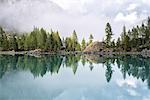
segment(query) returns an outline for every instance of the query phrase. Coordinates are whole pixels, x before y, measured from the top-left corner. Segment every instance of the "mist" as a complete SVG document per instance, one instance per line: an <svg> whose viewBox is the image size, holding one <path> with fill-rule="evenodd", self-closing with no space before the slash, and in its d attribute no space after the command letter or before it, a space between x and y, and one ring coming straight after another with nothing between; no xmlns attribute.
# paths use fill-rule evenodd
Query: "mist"
<svg viewBox="0 0 150 100"><path fill-rule="evenodd" d="M113 2L109 0L105 0L108 2L106 2L102 0L101 3L99 1L95 0L86 0L88 1L82 0L73 1L63 0L64 1L56 0L0 0L0 26L2 26L5 30L13 32L23 33L32 31L34 27L38 27L40 28L42 27L48 31L52 29L56 31L58 30L59 31L61 36L64 37L70 36L74 29L77 33L80 41L84 36L86 40L87 38L88 40L89 34L93 34L95 38L95 40L101 40L104 38L105 32L105 26L107 22L110 22L112 26L114 34L114 38L118 37L120 35L122 28L123 25L132 26L130 25L137 21L137 20L145 18L146 15L147 17L147 13L141 13L142 15L138 14L140 5L137 6L137 9L129 8L133 11L126 11L131 2L123 1L118 2L118 0L113 1ZM114 8L113 4L118 6L118 8ZM146 12L145 7L144 9L140 8ZM124 13L124 12L128 12L129 13ZM112 3L113 5L110 4Z"/></svg>
<svg viewBox="0 0 150 100"><path fill-rule="evenodd" d="M85 15L87 16L79 15L75 15L67 13L65 10L56 4L48 0L6 0L8 1L1 0L0 3L0 26L2 26L5 30L10 31L17 32L21 33L28 32L32 31L34 27L38 27L40 28L42 27L48 30L48 31L51 30L51 29L60 31L61 35L61 36L65 37L70 35L74 29L76 30L79 36L80 37L87 36L91 33L100 33L99 29L101 28L101 23L97 23L98 20L100 22L99 18L91 15Z"/></svg>
<svg viewBox="0 0 150 100"><path fill-rule="evenodd" d="M9 0L7 1L1 0L0 7L1 16L0 17L0 25L8 30L15 30L21 32L31 31L33 28L34 27L48 27L48 24L52 23L52 21L54 21L56 15L57 15L62 12L62 9L60 8L55 4L49 1L45 0L46 1L42 0ZM49 20L50 19L52 20Z"/></svg>

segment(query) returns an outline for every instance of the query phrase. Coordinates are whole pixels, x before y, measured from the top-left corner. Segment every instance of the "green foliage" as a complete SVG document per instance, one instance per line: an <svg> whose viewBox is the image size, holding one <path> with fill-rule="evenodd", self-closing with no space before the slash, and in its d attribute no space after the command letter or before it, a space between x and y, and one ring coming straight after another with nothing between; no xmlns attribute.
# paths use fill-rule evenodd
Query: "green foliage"
<svg viewBox="0 0 150 100"><path fill-rule="evenodd" d="M25 37L24 33L23 35L17 37L18 50L24 50Z"/></svg>
<svg viewBox="0 0 150 100"><path fill-rule="evenodd" d="M127 35L126 31L126 27L124 25L123 30L123 31L121 35L122 45L124 43L126 35Z"/></svg>
<svg viewBox="0 0 150 100"><path fill-rule="evenodd" d="M125 51L127 51L130 46L129 43L130 45L129 41L130 43L130 38L127 33L126 31L126 27L124 25L123 30L121 37L122 41L122 46Z"/></svg>
<svg viewBox="0 0 150 100"><path fill-rule="evenodd" d="M27 50L31 50L40 49L44 51L56 51L61 50L61 49L63 45L63 44L58 31L56 32L51 31L51 33L45 32L47 31L42 28L41 29L37 28L33 28L35 29L30 33L24 34L23 35L8 33L7 35L4 30L0 27L0 46L2 49L3 50L13 50L18 51L18 50L22 51ZM71 44L72 42L70 49L71 50L80 50L80 45L77 40L77 36L74 30L73 37L71 39ZM70 41L69 42L70 44Z"/></svg>
<svg viewBox="0 0 150 100"><path fill-rule="evenodd" d="M91 44L92 43L94 38L92 34L90 34L89 40L89 44Z"/></svg>
<svg viewBox="0 0 150 100"><path fill-rule="evenodd" d="M37 36L38 36L38 48L45 50L46 46L45 48L45 45L47 39L47 35L46 31L42 28Z"/></svg>
<svg viewBox="0 0 150 100"><path fill-rule="evenodd" d="M76 51L81 51L81 45L78 43L76 47Z"/></svg>
<svg viewBox="0 0 150 100"><path fill-rule="evenodd" d="M9 42L6 34L3 34L2 37L2 46L3 50L8 50L9 48Z"/></svg>
<svg viewBox="0 0 150 100"><path fill-rule="evenodd" d="M77 35L75 30L74 30L71 37L67 37L65 40L66 51L81 51L81 45L79 44Z"/></svg>
<svg viewBox="0 0 150 100"><path fill-rule="evenodd" d="M105 30L106 36L105 42L107 47L110 47L111 45L111 41L113 33L112 35L112 29L110 24L108 23L107 22Z"/></svg>
<svg viewBox="0 0 150 100"><path fill-rule="evenodd" d="M140 51L143 49L148 48L146 49L150 49L150 44L149 46L150 42L150 18L148 18L147 23L144 24L143 22L141 25L141 26L136 25L138 26L134 27L130 30L128 30L128 33L125 26L123 27L123 31L121 35L121 45L119 40L119 42L117 41L119 43L115 43L117 44L117 47L121 47L126 51L128 51L132 50L132 48L136 49ZM120 43L120 46L119 45Z"/></svg>
<svg viewBox="0 0 150 100"><path fill-rule="evenodd" d="M0 29L0 47L4 46L3 45L3 36L5 32L4 31L1 26Z"/></svg>
<svg viewBox="0 0 150 100"><path fill-rule="evenodd" d="M114 48L116 47L115 42L115 41L114 39L111 43L111 47Z"/></svg>
<svg viewBox="0 0 150 100"><path fill-rule="evenodd" d="M62 41L60 37L58 32L57 31L54 35L53 41L54 39L55 42L57 47L55 48L58 50L63 46L62 43Z"/></svg>
<svg viewBox="0 0 150 100"><path fill-rule="evenodd" d="M72 39L69 37L67 37L65 41L66 50L68 51L72 51L73 50Z"/></svg>
<svg viewBox="0 0 150 100"><path fill-rule="evenodd" d="M2 27L0 27L0 50L13 50L18 51L18 50L22 51L27 50L31 50L40 49L44 51L52 51L56 52L65 48L66 51L80 51L85 49L86 47L87 46L92 43L94 38L92 34L90 34L89 39L90 40L86 43L84 38L81 42L81 45L78 41L78 39L76 31L74 30L71 36L66 38L62 40L58 31L54 32L56 31L51 30L51 33L49 33L45 30L43 28L39 29L40 28L34 28L32 32L21 35L17 34L8 33L4 31ZM150 49L150 17L148 17L147 22L148 23L143 23L140 25L138 25L129 30L128 31L124 25L123 30L123 31L115 44L115 40L112 41L112 36L113 34L112 29L110 23L107 23L105 28L106 38L102 41L105 42L107 48L121 48L125 50L123 51L129 51L133 49L141 50L146 49L144 48Z"/></svg>
<svg viewBox="0 0 150 100"><path fill-rule="evenodd" d="M30 40L30 45L31 45L30 49L36 49L38 44L37 41L37 33L35 28L31 33L29 37L30 38L29 42Z"/></svg>
<svg viewBox="0 0 150 100"><path fill-rule="evenodd" d="M16 37L17 36L13 34L9 41L9 49L12 50L17 51L18 49L18 45Z"/></svg>
<svg viewBox="0 0 150 100"><path fill-rule="evenodd" d="M84 38L83 38L81 43L82 45L82 49L83 51L86 47L86 43Z"/></svg>
<svg viewBox="0 0 150 100"><path fill-rule="evenodd" d="M78 43L78 38L75 30L74 29L72 36L72 45L73 51L75 51Z"/></svg>
<svg viewBox="0 0 150 100"><path fill-rule="evenodd" d="M52 34L48 34L47 37L46 44L45 45L45 49L51 51L52 51L52 40L53 42Z"/></svg>
<svg viewBox="0 0 150 100"><path fill-rule="evenodd" d="M138 30L138 28L134 28L134 26L132 30L132 35L133 39L137 39L139 35Z"/></svg>
<svg viewBox="0 0 150 100"><path fill-rule="evenodd" d="M116 46L119 47L121 46L121 41L119 37L116 43Z"/></svg>

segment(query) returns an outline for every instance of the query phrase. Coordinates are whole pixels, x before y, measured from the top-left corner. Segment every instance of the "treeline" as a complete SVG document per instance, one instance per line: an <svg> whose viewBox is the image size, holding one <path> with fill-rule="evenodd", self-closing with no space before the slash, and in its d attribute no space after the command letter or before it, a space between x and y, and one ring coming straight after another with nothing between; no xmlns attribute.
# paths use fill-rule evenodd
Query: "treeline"
<svg viewBox="0 0 150 100"><path fill-rule="evenodd" d="M44 51L57 51L61 50L70 51L80 51L82 50L88 45L84 39L82 40L82 44L79 43L76 31L74 30L71 36L64 39L61 38L58 31L54 32L56 31L51 30L51 32L48 32L42 28L41 29L37 28L33 28L35 29L30 33L23 34L19 33L16 34L12 33L8 33L4 31L2 27L0 27L0 49L4 51L14 50L17 51L22 51L31 50L40 49ZM93 36L91 35L90 34L89 43L92 43L93 39Z"/></svg>
<svg viewBox="0 0 150 100"><path fill-rule="evenodd" d="M42 28L41 29L37 28L34 28L34 30L32 32L24 34L18 34L8 33L4 31L2 27L0 27L0 50L7 51L13 50L16 51L26 51L31 50L40 49L44 51L57 51L64 50L69 52L70 51L83 51L87 46L93 42L94 37L90 34L88 43L83 37L81 43L79 42L77 34L75 30L73 32L71 36L70 37L62 38L60 36L58 31L55 31L51 30L51 32L48 32ZM148 17L147 22L132 28L132 29L127 30L125 25L124 27L123 25L123 29L120 37L116 40L112 40L113 35L112 29L110 23L107 23L105 29L106 37L103 42L105 43L107 49L108 48L113 48L115 52L116 51L141 51L144 49L150 49L150 17Z"/></svg>
<svg viewBox="0 0 150 100"><path fill-rule="evenodd" d="M132 28L132 29L127 30L125 25L124 27L123 25L123 29L121 35L117 40L118 41L112 40L112 38L113 34L111 26L108 22L106 25L106 30L105 28L106 36L106 37L104 41L106 43L107 47L112 48L117 48L116 50L118 49L119 51L123 50L121 51L140 51L144 49L150 49L150 18L149 16L146 23L142 23L141 25L137 25L137 26Z"/></svg>

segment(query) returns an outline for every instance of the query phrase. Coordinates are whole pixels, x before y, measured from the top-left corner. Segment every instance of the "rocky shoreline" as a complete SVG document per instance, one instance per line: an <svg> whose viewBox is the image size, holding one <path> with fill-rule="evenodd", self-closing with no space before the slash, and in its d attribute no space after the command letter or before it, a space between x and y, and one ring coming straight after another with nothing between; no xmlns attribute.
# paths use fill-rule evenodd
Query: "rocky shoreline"
<svg viewBox="0 0 150 100"><path fill-rule="evenodd" d="M81 54L96 55L102 55L103 56L108 55L106 56L111 55L141 55L146 57L150 57L150 50L144 50L146 51L138 52L84 52L80 51L70 52L46 52L32 51L21 51L17 52L13 51L0 51L0 54L3 55L28 55L33 56L48 55L55 55L56 54L61 55L76 54Z"/></svg>
<svg viewBox="0 0 150 100"><path fill-rule="evenodd" d="M0 55L32 55L30 56L34 55L32 56L37 55L37 56L40 55L57 55L55 54L62 55L75 54L83 54L83 52L44 52L30 51L16 51L18 52L14 51L0 51Z"/></svg>

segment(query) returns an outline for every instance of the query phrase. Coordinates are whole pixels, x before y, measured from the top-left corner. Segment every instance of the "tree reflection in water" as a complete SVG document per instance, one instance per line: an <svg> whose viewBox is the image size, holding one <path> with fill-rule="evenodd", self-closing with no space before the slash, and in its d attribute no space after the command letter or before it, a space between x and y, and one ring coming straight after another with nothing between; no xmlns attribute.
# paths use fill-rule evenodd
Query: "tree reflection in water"
<svg viewBox="0 0 150 100"><path fill-rule="evenodd" d="M94 56L95 55L83 55L85 56L77 55L68 55L64 56L54 55L47 55L39 57L30 56L24 55L17 55L13 56L9 55L0 55L0 78L2 78L7 71L16 70L29 70L34 76L35 77L42 76L42 77L48 72L49 72L53 75L55 73L59 73L60 66L61 67L66 67L71 68L74 74L76 74L76 72L79 66L79 62L80 62L84 65L82 66L86 66L86 63L89 63L89 68L90 68L92 72L93 67L94 69L94 64L103 64L106 69L105 74L107 82L110 82L113 74L113 67L115 63L122 73L124 79L126 79L126 77L127 75L132 76L138 79L140 79L144 82L145 81L147 82L149 89L150 87L150 58L145 58L141 56L128 56L130 55L122 56L103 56L103 57L98 55Z"/></svg>

